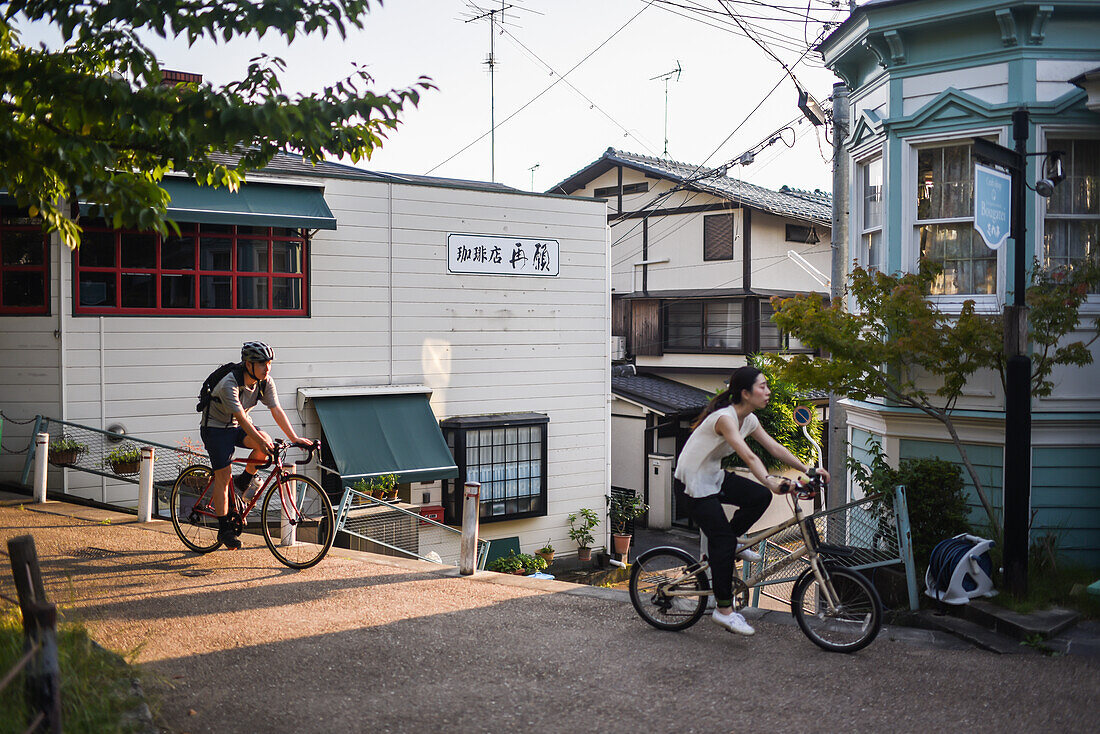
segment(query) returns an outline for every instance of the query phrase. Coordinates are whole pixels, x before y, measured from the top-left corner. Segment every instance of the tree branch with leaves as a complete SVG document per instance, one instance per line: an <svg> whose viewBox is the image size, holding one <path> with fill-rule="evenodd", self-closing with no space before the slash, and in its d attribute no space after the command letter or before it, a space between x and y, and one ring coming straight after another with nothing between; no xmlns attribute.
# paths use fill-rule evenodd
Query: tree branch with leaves
<svg viewBox="0 0 1100 734"><path fill-rule="evenodd" d="M818 293L773 300L777 325L827 357L800 355L769 357L783 378L804 387L822 389L858 400L883 399L887 404L914 408L942 424L954 444L998 539L1001 534L1001 522L959 435L952 414L969 380L982 369L1004 370L1003 316L977 313L974 302L967 300L957 314L943 313L927 295L938 271L924 262L916 273L890 275L856 266L851 274L844 297L828 304ZM1095 262L1087 259L1072 269L1048 271L1035 267L1027 297L1032 310L1029 324L1036 368L1032 378L1032 395L1049 395L1054 386L1049 377L1056 365L1087 365L1093 361L1088 342L1064 343L1066 336L1078 329L1080 305L1100 280ZM850 312L844 306L850 296L856 303Z"/></svg>
<svg viewBox="0 0 1100 734"><path fill-rule="evenodd" d="M248 172L265 167L278 152L293 153L312 163L348 156L354 163L367 158L399 124L399 115L434 85L423 76L406 88L374 93L370 75L359 66L347 77L316 92L291 96L284 93L278 76L286 66L280 58L262 55L252 60L241 79L225 84L164 84L162 69L141 36L184 37L191 43L203 38L228 43L248 35L280 34L289 42L302 33L340 34L364 27L371 0L290 0L278 3L226 2L222 0L138 0L122 3L17 0L0 4L0 108L10 123L0 127L0 186L73 249L80 244L77 201L100 205L114 225L168 233L168 195L158 183L172 171L188 173L198 184L237 190ZM21 44L19 24L50 21L61 30L65 46L56 50Z"/></svg>

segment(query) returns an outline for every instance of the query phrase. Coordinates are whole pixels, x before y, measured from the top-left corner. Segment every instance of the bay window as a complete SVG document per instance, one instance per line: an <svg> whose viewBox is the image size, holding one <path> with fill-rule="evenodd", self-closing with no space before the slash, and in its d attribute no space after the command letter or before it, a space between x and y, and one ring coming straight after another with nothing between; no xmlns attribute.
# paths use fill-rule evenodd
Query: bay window
<svg viewBox="0 0 1100 734"><path fill-rule="evenodd" d="M882 226L883 208L883 160L881 156L859 165L860 206L861 210L860 223L860 251L858 257L859 262L864 268L883 271L885 267Z"/></svg>
<svg viewBox="0 0 1100 734"><path fill-rule="evenodd" d="M1100 258L1100 139L1088 139L1048 136L1046 146L1047 151L1063 151L1064 180L1057 186L1047 202L1044 220L1043 263L1047 268L1068 267L1086 258Z"/></svg>
<svg viewBox="0 0 1100 734"><path fill-rule="evenodd" d="M995 294L997 289L997 253L986 246L973 227L973 179L974 163L971 143L919 148L916 153L916 233L918 238L920 258L940 265L943 269L931 286L931 295L972 295Z"/></svg>

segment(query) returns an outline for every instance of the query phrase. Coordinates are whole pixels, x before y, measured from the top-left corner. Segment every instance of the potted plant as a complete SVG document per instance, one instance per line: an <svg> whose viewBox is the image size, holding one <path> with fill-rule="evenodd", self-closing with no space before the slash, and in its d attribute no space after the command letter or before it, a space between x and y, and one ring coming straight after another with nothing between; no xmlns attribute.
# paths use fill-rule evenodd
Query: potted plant
<svg viewBox="0 0 1100 734"><path fill-rule="evenodd" d="M551 543L552 542L548 539L547 543L541 548L535 551L535 555L543 559L548 566L553 560L555 550Z"/></svg>
<svg viewBox="0 0 1100 734"><path fill-rule="evenodd" d="M510 551L508 556L503 556L495 559L487 565L488 570L500 573L521 575L526 573L522 556L518 555L513 551Z"/></svg>
<svg viewBox="0 0 1100 734"><path fill-rule="evenodd" d="M141 450L136 444L126 443L108 453L104 459L104 464L110 467L113 472L118 475L131 475L139 472L141 459Z"/></svg>
<svg viewBox="0 0 1100 734"><path fill-rule="evenodd" d="M70 438L64 437L50 442L48 449L48 459L50 463L59 466L70 466L76 463L80 456L87 451L87 445Z"/></svg>
<svg viewBox="0 0 1100 734"><path fill-rule="evenodd" d="M612 527L612 536L613 552L625 557L629 550L631 536L628 532L630 522L646 513L649 508L637 495L621 493L612 495L609 502L609 517Z"/></svg>
<svg viewBox="0 0 1100 734"><path fill-rule="evenodd" d="M374 477L361 479L352 485L352 489L364 494L383 501L387 500L392 501L397 499L397 476L393 474L386 474Z"/></svg>
<svg viewBox="0 0 1100 734"><path fill-rule="evenodd" d="M540 572L546 569L548 564L544 558L540 556L536 556L525 554L520 554L520 558L526 573L531 574Z"/></svg>
<svg viewBox="0 0 1100 734"><path fill-rule="evenodd" d="M578 544L578 561L591 561L591 545L594 541L592 530L599 525L600 519L596 512L589 508L583 508L576 512L569 514L567 518L570 527L569 538Z"/></svg>

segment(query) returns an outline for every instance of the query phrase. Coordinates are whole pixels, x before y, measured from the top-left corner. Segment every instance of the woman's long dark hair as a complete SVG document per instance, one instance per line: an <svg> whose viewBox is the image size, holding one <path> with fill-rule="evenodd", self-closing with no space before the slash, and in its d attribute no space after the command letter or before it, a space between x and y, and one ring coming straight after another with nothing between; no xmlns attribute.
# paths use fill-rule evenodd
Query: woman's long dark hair
<svg viewBox="0 0 1100 734"><path fill-rule="evenodd" d="M737 404L741 402L743 390L752 390L757 378L762 372L753 366L747 365L734 370L728 382L727 389L714 396L695 420L691 426L692 431L710 414L731 404Z"/></svg>

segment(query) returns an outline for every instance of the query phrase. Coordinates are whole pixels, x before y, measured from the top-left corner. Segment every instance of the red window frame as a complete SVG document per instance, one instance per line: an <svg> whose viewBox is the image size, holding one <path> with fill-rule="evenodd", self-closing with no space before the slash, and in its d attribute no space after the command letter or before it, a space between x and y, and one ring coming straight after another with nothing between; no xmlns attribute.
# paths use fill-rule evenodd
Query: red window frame
<svg viewBox="0 0 1100 734"><path fill-rule="evenodd" d="M73 265L74 315L170 315L307 317L309 313L309 238L304 230L281 228L228 225L180 224L180 237L170 235L167 240L154 233L123 229L116 230L99 221L82 226L86 236L113 235L114 252L111 264L83 264L79 250L74 254ZM100 274L113 275L113 303L85 304L80 295L87 276ZM134 266L123 264L122 242L125 236L148 238L155 251L152 265ZM124 306L124 276L152 276L152 305ZM166 306L165 280L172 277L189 277L190 305L183 307ZM293 243L299 246L298 272L275 271L275 243ZM241 242L267 242L266 259L255 269L241 269ZM193 257L190 267L164 267L165 245L173 242L187 243L192 251L183 255ZM229 268L204 265L204 240L208 243L228 243ZM297 283L298 303L296 308L275 308L277 280ZM263 306L242 306L244 279L262 280ZM211 304L216 287L224 288L228 282L228 305Z"/></svg>
<svg viewBox="0 0 1100 734"><path fill-rule="evenodd" d="M43 230L40 219L28 217L25 211L19 211L12 207L4 207L0 213L0 315L49 315L50 302L49 237ZM32 306L5 306L4 291L4 283L9 274L18 272L40 273L43 285L42 303ZM34 232L40 234L42 246L41 263L28 265L6 262L4 251L5 235L11 232ZM8 221L15 218L28 220L26 224L13 224Z"/></svg>

